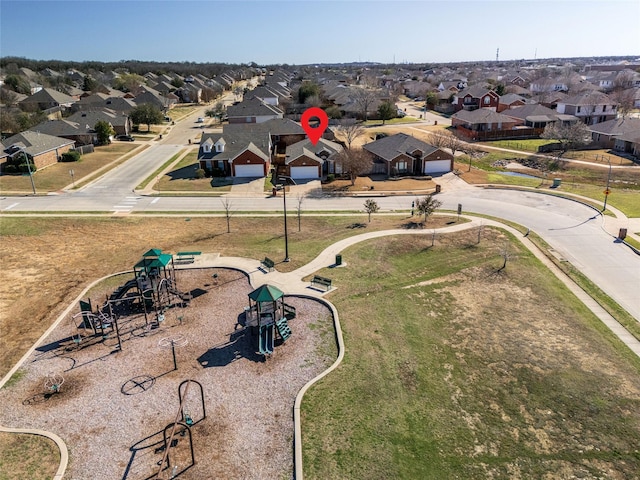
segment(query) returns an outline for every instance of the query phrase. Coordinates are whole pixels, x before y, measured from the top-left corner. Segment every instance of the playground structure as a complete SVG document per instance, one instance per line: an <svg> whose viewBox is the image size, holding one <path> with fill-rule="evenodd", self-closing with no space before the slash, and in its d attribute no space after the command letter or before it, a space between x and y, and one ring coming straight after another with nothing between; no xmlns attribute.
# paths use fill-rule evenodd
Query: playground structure
<svg viewBox="0 0 640 480"><path fill-rule="evenodd" d="M206 411L203 385L197 381L188 379L181 382L178 388L178 394L179 404L178 411L173 422L168 424L163 430L163 441L162 446L155 450L158 453L163 452L163 459L156 464L160 467L156 474L150 478L161 480L168 478L174 478L195 464L195 457L191 427L200 422L206 418ZM172 460L171 452L179 445L180 437L184 438L188 438L189 452L190 452L189 465L182 467L174 461L172 466ZM200 394L199 399L199 405L193 405L192 408L199 408L198 416L194 415L192 410L188 408L187 395L192 384L196 385L199 389ZM168 436L166 432L170 432Z"/></svg>
<svg viewBox="0 0 640 480"><path fill-rule="evenodd" d="M122 350L122 344L118 319L123 316L140 311L144 313L146 330L157 327L165 320L165 314L169 308L176 307L184 308L192 298L192 294L178 291L173 255L164 253L158 249L151 249L144 253L140 261L136 263L133 269L134 277L126 282L108 296L103 305L94 311L90 299L86 301L80 301L80 312L72 316L72 322L75 328L74 342L78 345L90 337L100 337L104 340L112 331L117 335L117 348ZM181 324L184 315L180 314L176 317ZM148 317L153 313L153 318Z"/></svg>
<svg viewBox="0 0 640 480"><path fill-rule="evenodd" d="M277 334L283 344L292 334L287 321L296 317L295 308L286 304L284 300L284 292L271 285L263 285L249 294L249 306L245 308L245 327L249 328L253 336L257 336L257 349L259 354L268 357L273 353Z"/></svg>

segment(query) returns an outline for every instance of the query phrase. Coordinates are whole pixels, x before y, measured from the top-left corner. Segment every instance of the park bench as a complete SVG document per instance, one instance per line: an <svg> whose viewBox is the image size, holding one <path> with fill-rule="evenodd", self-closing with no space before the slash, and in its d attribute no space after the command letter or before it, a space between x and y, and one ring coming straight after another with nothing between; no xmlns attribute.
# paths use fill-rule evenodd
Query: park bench
<svg viewBox="0 0 640 480"><path fill-rule="evenodd" d="M317 288L318 286L323 288L325 291L329 291L331 289L332 281L331 279L324 277L316 275L312 278L311 282L311 286Z"/></svg>
<svg viewBox="0 0 640 480"><path fill-rule="evenodd" d="M275 263L274 262L274 261L267 257L265 257L261 262L261 266L263 266L265 270L269 271L269 272L274 270Z"/></svg>
<svg viewBox="0 0 640 480"><path fill-rule="evenodd" d="M178 252L177 254L176 261L179 263L193 263L195 260L195 256L201 255L201 252L189 251L187 252Z"/></svg>

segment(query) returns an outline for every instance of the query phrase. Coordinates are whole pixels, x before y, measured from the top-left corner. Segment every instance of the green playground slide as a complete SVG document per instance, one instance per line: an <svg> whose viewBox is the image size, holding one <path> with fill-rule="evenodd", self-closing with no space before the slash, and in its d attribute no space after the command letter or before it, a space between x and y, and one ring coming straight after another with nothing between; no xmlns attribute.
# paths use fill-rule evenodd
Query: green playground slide
<svg viewBox="0 0 640 480"><path fill-rule="evenodd" d="M259 346L259 353L263 355L268 355L272 354L274 349L274 345L275 331L274 324L264 326L260 326L259 339L258 338Z"/></svg>

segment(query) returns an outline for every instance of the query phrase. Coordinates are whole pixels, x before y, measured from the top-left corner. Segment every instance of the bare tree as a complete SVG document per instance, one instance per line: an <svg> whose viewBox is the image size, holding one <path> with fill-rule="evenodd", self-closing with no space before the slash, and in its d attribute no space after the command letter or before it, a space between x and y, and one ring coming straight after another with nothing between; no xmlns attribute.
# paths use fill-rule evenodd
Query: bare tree
<svg viewBox="0 0 640 480"><path fill-rule="evenodd" d="M471 172L472 160L476 159L482 156L484 152L474 145L469 143L463 145L462 151L468 156L469 163L468 161L468 172Z"/></svg>
<svg viewBox="0 0 640 480"><path fill-rule="evenodd" d="M371 215L379 211L379 207L376 201L372 199L369 199L365 201L364 206L365 211L368 213L368 218L369 224L371 221Z"/></svg>
<svg viewBox="0 0 640 480"><path fill-rule="evenodd" d="M223 197L221 200L222 205L225 212L226 221L227 225L227 233L230 233L230 219L233 213L232 208L232 204L231 200L227 197Z"/></svg>
<svg viewBox="0 0 640 480"><path fill-rule="evenodd" d="M555 140L560 144L560 153L558 157L562 157L569 149L576 149L587 145L591 139L591 134L586 125L581 122L577 122L566 125L559 122L554 122L546 126L540 138Z"/></svg>
<svg viewBox="0 0 640 480"><path fill-rule="evenodd" d="M626 118L629 113L634 109L635 95L635 91L632 87L627 89L615 90L610 94L610 98L616 102L618 106L618 111L623 118Z"/></svg>
<svg viewBox="0 0 640 480"><path fill-rule="evenodd" d="M432 195L428 195L422 198L416 198L415 204L416 210L419 214L424 215L424 222L426 223L428 217L433 214L434 211L442 205L442 202L436 199L433 194Z"/></svg>
<svg viewBox="0 0 640 480"><path fill-rule="evenodd" d="M500 254L503 259L503 263L501 267L497 271L501 271L505 269L507 265L508 260L512 257L509 251L509 244L506 240L501 250Z"/></svg>
<svg viewBox="0 0 640 480"><path fill-rule="evenodd" d="M370 172L373 161L370 154L366 151L362 149L347 149L338 154L337 159L337 163L341 165L343 173L348 174L351 181L351 186L355 185L355 181L358 176Z"/></svg>
<svg viewBox="0 0 640 480"><path fill-rule="evenodd" d="M372 90L364 88L358 88L353 90L353 92L351 96L354 102L361 112L362 116L365 121L368 119L368 113L374 103L377 99L376 93Z"/></svg>
<svg viewBox="0 0 640 480"><path fill-rule="evenodd" d="M444 131L436 133L431 133L428 138L428 143L438 148L444 148L449 149L454 156L457 151L463 151L468 144L457 137L451 133L447 131Z"/></svg>
<svg viewBox="0 0 640 480"><path fill-rule="evenodd" d="M339 126L338 132L344 137L347 148L350 150L353 142L365 133L364 127L360 124L353 122L350 123L344 122Z"/></svg>

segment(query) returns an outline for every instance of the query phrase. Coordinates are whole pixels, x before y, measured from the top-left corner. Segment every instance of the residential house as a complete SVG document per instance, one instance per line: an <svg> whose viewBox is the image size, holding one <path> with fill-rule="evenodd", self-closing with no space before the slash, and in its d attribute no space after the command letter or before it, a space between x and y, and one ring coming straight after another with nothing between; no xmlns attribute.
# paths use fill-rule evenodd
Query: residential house
<svg viewBox="0 0 640 480"><path fill-rule="evenodd" d="M534 103L534 102L522 96L515 94L511 93L507 93L507 94L500 96L497 111L499 113L503 111L525 105L525 104Z"/></svg>
<svg viewBox="0 0 640 480"><path fill-rule="evenodd" d="M175 94L171 93L162 94L156 90L149 87L142 87L142 92L134 97L135 105L150 104L158 108L163 112L166 112L170 109L177 103L179 99Z"/></svg>
<svg viewBox="0 0 640 480"><path fill-rule="evenodd" d="M320 179L324 175L331 173L335 173L336 157L344 150L340 144L321 138L315 145L308 139L289 145L286 149L284 165L277 169L276 176L283 175L288 176L295 180L306 179Z"/></svg>
<svg viewBox="0 0 640 480"><path fill-rule="evenodd" d="M257 97L265 103L277 107L279 104L279 100L283 95L279 94L273 87L265 86L259 86L254 89L249 91L244 95L244 99L247 100Z"/></svg>
<svg viewBox="0 0 640 480"><path fill-rule="evenodd" d="M476 110L461 110L455 113L451 118L452 127L456 129L457 134L469 140L483 140L503 138L519 138L524 135L532 135L533 131L521 132L514 131L519 124L518 121L502 113L498 113L489 109L478 109Z"/></svg>
<svg viewBox="0 0 640 480"><path fill-rule="evenodd" d="M136 103L131 99L125 98L121 96L110 96L106 94L97 93L86 97L82 98L73 105L71 110L75 112L80 111L86 111L102 109L106 109L117 112L127 114L134 108L136 107Z"/></svg>
<svg viewBox="0 0 640 480"><path fill-rule="evenodd" d="M561 114L549 108L539 104L529 104L503 111L502 113L514 119L521 125L538 130L537 135L539 135L549 123L554 123L559 121L565 123L574 123L579 119L573 115Z"/></svg>
<svg viewBox="0 0 640 480"><path fill-rule="evenodd" d="M76 145L87 145L97 143L97 136L93 127L87 123L80 123L66 119L62 120L49 120L32 127L32 131L74 141Z"/></svg>
<svg viewBox="0 0 640 480"><path fill-rule="evenodd" d="M283 118L283 112L277 107L266 103L259 98L254 97L236 105L232 105L227 108L227 113L229 124L246 123L261 123L271 119L279 118Z"/></svg>
<svg viewBox="0 0 640 480"><path fill-rule="evenodd" d="M395 134L364 145L364 149L373 155L372 174L383 174L388 176L409 175L429 175L450 172L453 168L453 155L441 149L403 133Z"/></svg>
<svg viewBox="0 0 640 480"><path fill-rule="evenodd" d="M618 151L630 154L640 160L640 132L638 131L626 133L615 139L614 149Z"/></svg>
<svg viewBox="0 0 640 480"><path fill-rule="evenodd" d="M465 110L474 110L480 108L497 111L499 103L499 95L491 89L481 85L475 85L456 93L453 102L456 111Z"/></svg>
<svg viewBox="0 0 640 480"><path fill-rule="evenodd" d="M634 134L640 132L640 118L617 118L608 121L589 126L592 136L592 140L597 144L603 148L615 148L616 142L617 139L628 134ZM625 147L620 150L625 151Z"/></svg>
<svg viewBox="0 0 640 480"><path fill-rule="evenodd" d="M254 178L265 177L269 171L271 164L270 160L271 144L269 136L266 132L259 136L249 131L244 132L239 130L231 134L225 133L224 128L222 133L202 133L198 155L198 161L201 169L211 173L215 176L227 176L243 178Z"/></svg>
<svg viewBox="0 0 640 480"><path fill-rule="evenodd" d="M66 94L50 88L44 88L20 101L18 105L19 105L21 109L31 111L39 110L44 111L51 109L62 109L71 107L76 101L72 96Z"/></svg>
<svg viewBox="0 0 640 480"><path fill-rule="evenodd" d="M62 154L67 152L74 148L75 142L65 138L61 138L33 131L25 131L12 136L2 141L3 150L11 156L19 155L23 150L32 161L38 170L58 162Z"/></svg>
<svg viewBox="0 0 640 480"><path fill-rule="evenodd" d="M128 115L123 113L108 109L98 109L94 110L85 110L77 112L67 118L68 120L82 124L89 125L93 128L98 121L105 121L111 125L116 135L130 135L132 128L132 123Z"/></svg>
<svg viewBox="0 0 640 480"><path fill-rule="evenodd" d="M617 115L617 105L610 97L603 93L596 91L587 91L572 96L557 103L557 112L563 114L569 114L575 116L588 125L592 125L614 119Z"/></svg>

